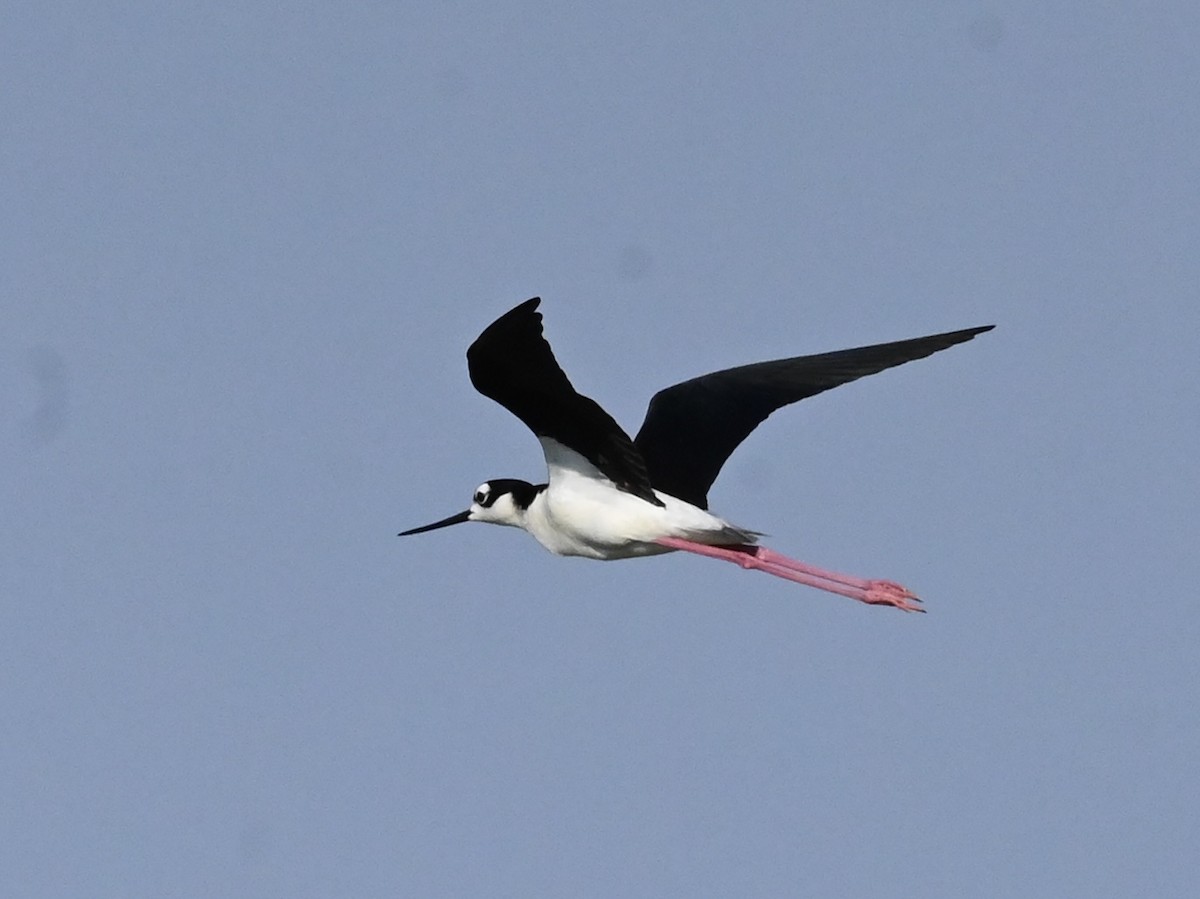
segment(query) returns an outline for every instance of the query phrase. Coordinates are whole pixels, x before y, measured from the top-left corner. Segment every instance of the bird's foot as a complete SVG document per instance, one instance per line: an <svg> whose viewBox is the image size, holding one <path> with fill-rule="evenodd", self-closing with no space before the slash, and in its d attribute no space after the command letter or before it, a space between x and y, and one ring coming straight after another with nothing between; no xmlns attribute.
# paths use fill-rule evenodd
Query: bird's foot
<svg viewBox="0 0 1200 899"><path fill-rule="evenodd" d="M918 596L904 586L894 582L883 580L869 580L864 587L861 596L857 597L863 602L870 604L890 605L908 612L925 612L926 610L919 605L922 601Z"/></svg>

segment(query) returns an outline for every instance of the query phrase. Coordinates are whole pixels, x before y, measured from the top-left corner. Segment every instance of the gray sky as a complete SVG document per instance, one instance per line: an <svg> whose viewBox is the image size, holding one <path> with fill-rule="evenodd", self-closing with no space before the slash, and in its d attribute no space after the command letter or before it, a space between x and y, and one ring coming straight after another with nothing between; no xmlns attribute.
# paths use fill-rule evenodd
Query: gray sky
<svg viewBox="0 0 1200 899"><path fill-rule="evenodd" d="M7 896L1190 896L1200 875L1196 602L1200 177L1197 161L1200 13L1195 4L687 4L377 3L272 4L10 3L0 29L0 148L3 414L0 420L0 894ZM554 558L518 531L469 526L399 541L395 532L458 511L487 477L542 478L539 446L514 418L470 389L462 352L491 319L532 294L543 295L548 335L571 378L633 431L655 389L717 367L991 323L998 329L965 346L817 397L772 418L734 455L710 496L714 509L809 562L910 584L931 614L905 617L690 555L608 564Z"/></svg>

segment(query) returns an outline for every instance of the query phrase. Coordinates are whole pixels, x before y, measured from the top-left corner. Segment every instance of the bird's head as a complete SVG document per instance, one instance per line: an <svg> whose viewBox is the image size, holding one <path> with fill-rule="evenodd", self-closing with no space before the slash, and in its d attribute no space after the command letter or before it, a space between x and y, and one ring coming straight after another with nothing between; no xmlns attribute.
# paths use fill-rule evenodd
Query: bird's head
<svg viewBox="0 0 1200 899"><path fill-rule="evenodd" d="M477 521L524 528L527 509L544 486L536 486L523 480L502 478L485 481L475 491L471 505L467 510L433 523L401 532L399 536L413 535L468 521Z"/></svg>

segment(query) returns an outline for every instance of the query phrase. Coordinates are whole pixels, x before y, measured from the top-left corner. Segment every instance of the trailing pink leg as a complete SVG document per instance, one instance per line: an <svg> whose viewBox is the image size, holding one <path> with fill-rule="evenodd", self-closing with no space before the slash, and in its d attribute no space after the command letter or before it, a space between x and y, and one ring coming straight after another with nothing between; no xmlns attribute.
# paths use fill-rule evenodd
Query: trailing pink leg
<svg viewBox="0 0 1200 899"><path fill-rule="evenodd" d="M874 579L866 579L827 570L787 557L766 547L752 546L755 556L765 562L784 568L809 574L824 580L851 587L864 591L864 602L875 604L890 604L905 609L909 601L921 602L919 597L902 585L891 581ZM905 610L925 611L922 608Z"/></svg>
<svg viewBox="0 0 1200 899"><path fill-rule="evenodd" d="M657 540L660 545L732 562L744 568L760 570L772 575L870 604L890 605L906 611L923 612L917 596L903 586L890 581L865 579L830 571L790 558L765 547L750 545L711 546L679 538L664 537Z"/></svg>

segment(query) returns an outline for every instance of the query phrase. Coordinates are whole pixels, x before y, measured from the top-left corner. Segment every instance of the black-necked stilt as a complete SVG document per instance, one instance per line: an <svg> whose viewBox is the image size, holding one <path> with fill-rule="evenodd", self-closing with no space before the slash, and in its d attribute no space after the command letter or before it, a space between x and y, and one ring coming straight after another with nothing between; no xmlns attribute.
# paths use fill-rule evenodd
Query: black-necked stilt
<svg viewBox="0 0 1200 899"><path fill-rule="evenodd" d="M728 561L868 603L890 605L908 611L923 611L915 594L897 583L843 575L788 558L756 543L761 534L732 524L707 511L707 492L731 452L776 409L856 379L930 355L992 329L986 326L883 344L760 363L710 373L664 389L653 397L641 429L633 440L596 402L576 392L544 339L536 296L516 307L488 326L466 352L473 386L520 418L541 441L549 473L548 484L536 485L517 479L490 479L476 490L470 508L443 520L403 532L402 537L472 520L523 528L553 554L612 560L683 550Z"/></svg>

